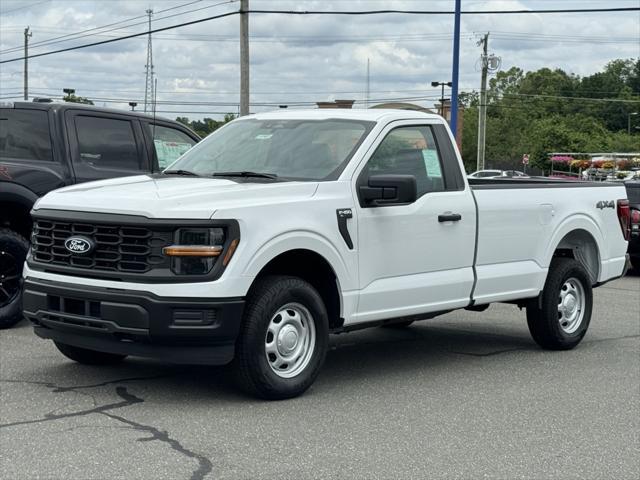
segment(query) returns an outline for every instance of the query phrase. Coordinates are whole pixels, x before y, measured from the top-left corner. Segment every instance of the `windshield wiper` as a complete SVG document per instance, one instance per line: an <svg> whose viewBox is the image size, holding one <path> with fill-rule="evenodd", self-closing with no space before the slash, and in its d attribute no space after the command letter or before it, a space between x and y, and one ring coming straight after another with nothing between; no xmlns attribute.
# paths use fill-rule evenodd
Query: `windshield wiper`
<svg viewBox="0 0 640 480"><path fill-rule="evenodd" d="M199 175L193 172L186 170L181 169L177 169L175 170L166 170L161 173L163 174L172 175L192 176L199 176Z"/></svg>
<svg viewBox="0 0 640 480"><path fill-rule="evenodd" d="M279 177L275 174L249 171L231 171L227 172L216 172L211 175L217 177L252 177L261 178L276 179Z"/></svg>

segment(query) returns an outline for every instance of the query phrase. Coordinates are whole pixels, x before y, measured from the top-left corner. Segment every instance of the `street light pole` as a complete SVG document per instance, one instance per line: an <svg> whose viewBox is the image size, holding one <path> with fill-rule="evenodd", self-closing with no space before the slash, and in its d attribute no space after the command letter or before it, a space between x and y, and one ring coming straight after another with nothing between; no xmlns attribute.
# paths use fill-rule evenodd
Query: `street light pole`
<svg viewBox="0 0 640 480"><path fill-rule="evenodd" d="M444 82L432 81L431 84L432 87L436 87L441 86L440 110L439 114L444 117L444 87L447 86L451 87L452 86L452 82Z"/></svg>
<svg viewBox="0 0 640 480"><path fill-rule="evenodd" d="M634 116L639 114L639 112L633 112L628 114L628 135L631 135L631 116Z"/></svg>

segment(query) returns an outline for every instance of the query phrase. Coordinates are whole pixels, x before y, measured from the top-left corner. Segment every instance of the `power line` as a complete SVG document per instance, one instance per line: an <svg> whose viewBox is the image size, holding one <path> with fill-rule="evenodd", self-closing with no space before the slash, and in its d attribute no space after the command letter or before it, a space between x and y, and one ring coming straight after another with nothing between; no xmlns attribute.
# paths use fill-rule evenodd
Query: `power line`
<svg viewBox="0 0 640 480"><path fill-rule="evenodd" d="M21 10L30 8L34 6L49 2L51 0L44 0L32 4L20 7L15 8L7 11L1 12L0 13L0 14L4 15Z"/></svg>
<svg viewBox="0 0 640 480"><path fill-rule="evenodd" d="M427 15L451 15L456 13L452 11L422 10L402 10L396 9L374 10L350 11L316 11L302 10L298 11L292 10L258 10L252 9L247 13L272 14L303 15L352 15L350 16L365 15L396 14ZM619 12L640 11L640 7L608 7L606 8L587 8L565 9L507 10L484 10L462 11L461 14L472 15L483 14L544 14L567 13L590 13Z"/></svg>
<svg viewBox="0 0 640 480"><path fill-rule="evenodd" d="M145 14L105 25L61 36L43 40L32 44L33 48L38 48L80 39L85 37L98 36L102 35L106 33L140 25L147 25L146 21L139 22L105 30L94 33L86 33L99 30L146 17L148 16ZM227 0L222 2L207 6L157 18L154 20L155 22L219 6L236 2L238 0ZM204 0L198 0L157 11L157 15L169 11L185 7ZM0 54L10 53L20 49L20 47L13 47L0 51Z"/></svg>
<svg viewBox="0 0 640 480"><path fill-rule="evenodd" d="M245 13L263 14L308 15L373 15L397 13L402 14L425 15L447 15L455 13L451 11L405 10L378 10L356 11L304 11L282 10L249 10ZM234 11L165 27L158 28L150 31L127 35L107 40L100 41L32 55L28 58L33 58L106 44L137 37L151 33L155 33L205 22L212 20L240 14L240 11ZM494 14L529 14L560 13L588 13L619 12L640 11L640 7L617 7L619 8L565 9L512 10L505 10L463 11L462 14ZM26 57L17 57L12 59L0 61L0 64L22 60Z"/></svg>
<svg viewBox="0 0 640 480"><path fill-rule="evenodd" d="M340 36L320 35L304 35L296 36L250 35L251 43L303 44L308 43L318 44L353 43L367 42L372 43L393 43L422 42L426 40L452 40L452 34L440 33L442 34L376 35L344 35ZM514 39L526 42L558 42L605 44L637 44L638 39L634 37L612 37L608 39L599 37L575 36L534 36L522 35L496 34L497 40L507 40ZM190 41L210 43L223 42L238 43L240 39L232 35L221 35L167 33L153 37L158 40L179 41ZM109 35L102 32L90 35L94 37L117 38L117 35ZM476 37L476 33L463 33L460 38L471 39ZM0 53L9 53L18 49L14 48Z"/></svg>
<svg viewBox="0 0 640 480"><path fill-rule="evenodd" d="M94 46L97 46L146 35L172 29L201 23L212 20L238 15L240 11L234 11L207 17L179 24L156 28L155 29L128 35L100 41L52 51L29 55L28 58L34 58L86 48ZM8 63L25 59L24 56L6 60L1 60L0 64Z"/></svg>

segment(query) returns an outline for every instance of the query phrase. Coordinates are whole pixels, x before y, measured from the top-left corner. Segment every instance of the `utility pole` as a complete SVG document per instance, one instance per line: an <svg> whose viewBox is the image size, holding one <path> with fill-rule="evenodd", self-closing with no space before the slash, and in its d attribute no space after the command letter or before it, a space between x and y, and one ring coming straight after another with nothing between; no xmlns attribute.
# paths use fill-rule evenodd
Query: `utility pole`
<svg viewBox="0 0 640 480"><path fill-rule="evenodd" d="M24 31L24 100L27 101L28 99L28 46L29 38L32 37L32 33L30 33L30 28L26 27Z"/></svg>
<svg viewBox="0 0 640 480"><path fill-rule="evenodd" d="M485 167L485 147L487 95L486 89L488 70L488 45L489 33L488 31L478 43L478 45L483 45L483 53L481 57L482 67L481 81L480 102L479 109L478 130L477 159L477 170L483 170Z"/></svg>
<svg viewBox="0 0 640 480"><path fill-rule="evenodd" d="M449 124L455 138L459 142L457 125L458 127L458 95L459 73L459 61L460 39L461 7L461 0L455 0L454 28L453 51L452 83L451 100L451 112Z"/></svg>
<svg viewBox="0 0 640 480"><path fill-rule="evenodd" d="M367 58L367 62L366 81L365 104L365 108L369 109L370 93L370 60L371 59Z"/></svg>
<svg viewBox="0 0 640 480"><path fill-rule="evenodd" d="M145 69L145 86L144 109L145 114L154 98L154 82L153 84L154 73L152 49L152 44L151 25L153 10L149 8L146 12L148 16L148 35L147 58Z"/></svg>
<svg viewBox="0 0 640 480"><path fill-rule="evenodd" d="M240 116L249 115L249 110L250 85L249 78L249 31L248 20L249 0L241 0L240 11L240 79Z"/></svg>

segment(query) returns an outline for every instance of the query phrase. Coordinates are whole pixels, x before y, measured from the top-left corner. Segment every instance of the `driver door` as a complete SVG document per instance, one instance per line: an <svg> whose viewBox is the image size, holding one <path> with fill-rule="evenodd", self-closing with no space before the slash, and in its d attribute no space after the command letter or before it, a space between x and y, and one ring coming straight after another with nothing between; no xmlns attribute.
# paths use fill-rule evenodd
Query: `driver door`
<svg viewBox="0 0 640 480"><path fill-rule="evenodd" d="M356 174L356 195L359 195L359 186L366 186L369 176L390 174L414 175L417 186L417 199L411 204L371 206L366 204L360 196L357 208L360 294L355 323L400 317L468 306L474 278L473 271L476 218L475 204L470 190L461 177L461 167L446 128L439 124L418 124L404 121L392 124L383 133L371 156Z"/></svg>

